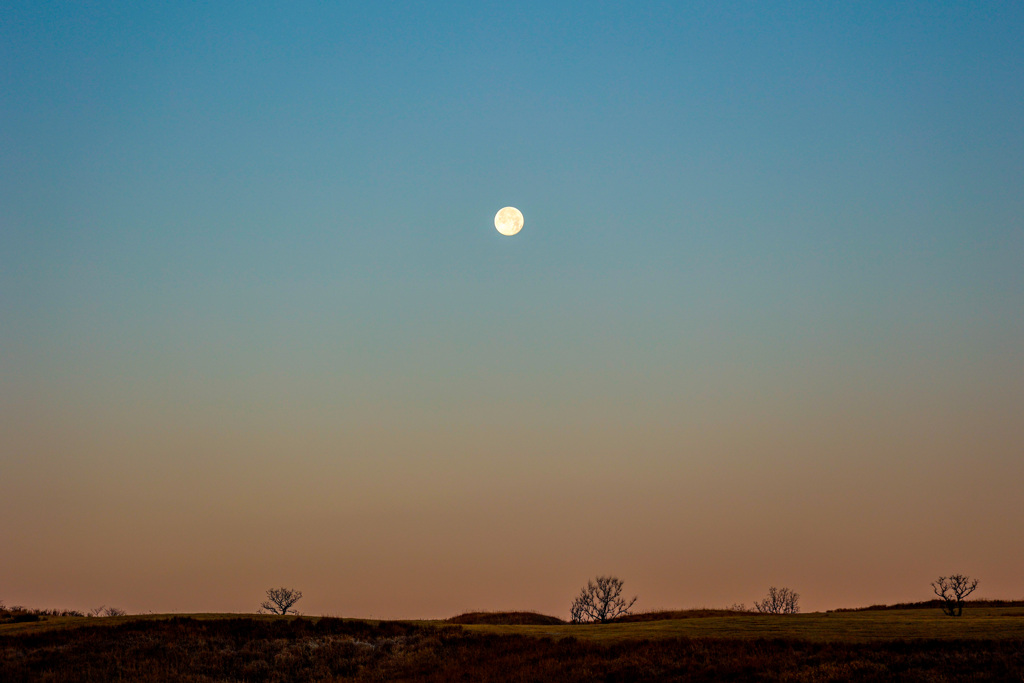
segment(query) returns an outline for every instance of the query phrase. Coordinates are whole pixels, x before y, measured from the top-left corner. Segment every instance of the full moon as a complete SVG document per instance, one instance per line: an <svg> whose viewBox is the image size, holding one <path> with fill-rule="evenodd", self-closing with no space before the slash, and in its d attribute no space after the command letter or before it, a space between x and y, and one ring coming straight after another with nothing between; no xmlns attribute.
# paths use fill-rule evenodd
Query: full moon
<svg viewBox="0 0 1024 683"><path fill-rule="evenodd" d="M522 229L524 222L523 214L516 207L504 207L498 211L495 216L494 223L496 228L502 235L509 236L515 235Z"/></svg>

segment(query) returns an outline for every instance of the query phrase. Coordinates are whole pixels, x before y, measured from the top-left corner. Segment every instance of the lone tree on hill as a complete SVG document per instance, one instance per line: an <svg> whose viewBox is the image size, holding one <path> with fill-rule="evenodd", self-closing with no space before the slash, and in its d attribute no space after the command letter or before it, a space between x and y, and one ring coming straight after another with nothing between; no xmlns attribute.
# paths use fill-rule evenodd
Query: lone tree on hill
<svg viewBox="0 0 1024 683"><path fill-rule="evenodd" d="M302 592L298 590L282 587L278 588L272 588L267 590L267 600L261 603L260 613L267 613L281 615L294 614L296 615L300 613L291 607L302 598Z"/></svg>
<svg viewBox="0 0 1024 683"><path fill-rule="evenodd" d="M754 605L757 611L761 613L772 614L795 614L799 612L799 594L785 587L780 589L774 587L770 587L766 598L760 602L755 601Z"/></svg>
<svg viewBox="0 0 1024 683"><path fill-rule="evenodd" d="M941 607L944 613L952 617L957 617L961 616L966 597L974 591L979 583L978 579L972 579L966 575L954 574L948 577L941 577L931 584L935 593L942 601Z"/></svg>
<svg viewBox="0 0 1024 683"><path fill-rule="evenodd" d="M631 607L637 600L636 595L628 602L621 597L623 581L614 576L599 576L594 580L589 580L587 585L574 600L571 607L571 618L573 623L595 622L600 623L605 623L619 616L628 614Z"/></svg>

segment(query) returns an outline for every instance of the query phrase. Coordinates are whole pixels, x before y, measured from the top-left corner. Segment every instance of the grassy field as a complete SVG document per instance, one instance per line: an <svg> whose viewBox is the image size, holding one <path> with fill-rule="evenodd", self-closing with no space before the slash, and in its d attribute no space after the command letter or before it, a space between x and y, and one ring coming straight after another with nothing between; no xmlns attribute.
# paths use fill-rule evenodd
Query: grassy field
<svg viewBox="0 0 1024 683"><path fill-rule="evenodd" d="M669 619L607 624L459 624L460 628L479 633L512 634L555 639L567 637L596 642L610 642L665 638L792 639L820 642L834 641L864 643L877 641L930 639L947 640L1024 640L1024 606L968 608L960 618L950 618L936 609L875 610L814 613L783 616L748 614L693 616ZM296 618L246 614L162 614L113 617L51 617L39 622L0 624L0 635L37 632L87 626L108 626L142 620L162 620L185 617L201 621L244 618L260 621L286 620ZM433 627L453 624L455 620L407 622L420 626ZM357 620L375 625L375 620ZM303 617L315 621L318 617Z"/></svg>
<svg viewBox="0 0 1024 683"><path fill-rule="evenodd" d="M7 681L244 681L328 681L417 680L515 681L752 680L772 681L893 680L926 681L1024 681L1024 606L1018 605L969 607L960 618L945 617L938 609L892 609L777 616L701 611L671 613L670 620L647 614L645 620L601 625L571 625L543 615L466 615L447 621L409 622L235 614L145 615L110 617L48 616L41 621L0 624L0 679Z"/></svg>
<svg viewBox="0 0 1024 683"><path fill-rule="evenodd" d="M960 639L1011 639L1024 640L1024 607L967 608L960 618L944 616L938 609L921 609L812 613L783 616L747 615L714 616L598 625L522 626L494 625L470 625L463 627L473 631L491 633L513 633L556 638L570 636L581 639L605 642L667 638L776 638L805 640L815 642L837 641L862 643L875 641L929 639L949 640Z"/></svg>
<svg viewBox="0 0 1024 683"><path fill-rule="evenodd" d="M237 619L244 619L262 622L288 621L298 618L291 616L284 617L271 615L244 613L169 613L159 614L129 615L113 617L85 617L81 616L61 617L48 617L44 620L34 622L0 623L0 637L7 635L24 634L28 635L86 627L108 627L144 621L166 621L176 619L189 619L197 621L217 621ZM357 620L369 623L377 623L373 620ZM320 617L303 617L315 621Z"/></svg>

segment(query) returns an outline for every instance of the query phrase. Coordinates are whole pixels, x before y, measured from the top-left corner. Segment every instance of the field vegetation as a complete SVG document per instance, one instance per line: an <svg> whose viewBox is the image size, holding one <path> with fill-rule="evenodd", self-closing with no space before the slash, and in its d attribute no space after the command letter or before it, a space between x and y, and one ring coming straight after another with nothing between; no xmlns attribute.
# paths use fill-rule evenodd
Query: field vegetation
<svg viewBox="0 0 1024 683"><path fill-rule="evenodd" d="M985 681L1024 680L1024 602L969 603L962 617L950 620L936 607L882 608L790 615L766 615L726 610L671 611L632 615L610 624L574 624L536 613L471 613L432 623L263 615L164 615L89 617L55 613L42 615L38 621L11 621L0 625L0 677L5 681L361 681L386 680L463 681L720 680L803 681L834 680Z"/></svg>
<svg viewBox="0 0 1024 683"><path fill-rule="evenodd" d="M922 640L927 639L962 640L1015 639L1024 641L1024 603L1013 603L1005 607L967 607L960 619L949 619L937 608L922 608L897 610L873 609L789 615L772 615L722 610L672 611L631 615L607 624L568 624L564 626L517 626L514 630L502 625L470 625L465 628L491 633L519 633L542 637L567 637L604 642L670 638L728 638L732 639L793 638L814 642L845 642L868 643L892 640Z"/></svg>

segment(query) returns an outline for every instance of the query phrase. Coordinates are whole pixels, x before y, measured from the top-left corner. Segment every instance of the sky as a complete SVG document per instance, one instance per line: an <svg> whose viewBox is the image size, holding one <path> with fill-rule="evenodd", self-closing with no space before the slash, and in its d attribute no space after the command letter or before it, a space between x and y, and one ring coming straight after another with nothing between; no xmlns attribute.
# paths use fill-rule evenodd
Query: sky
<svg viewBox="0 0 1024 683"><path fill-rule="evenodd" d="M253 612L272 585L301 589L303 613L384 618L441 618L472 610L535 610L567 618L571 600L591 576L616 574L642 610L751 605L775 585L798 591L804 611L929 599L935 578L957 572L980 578L978 597L1024 599L1024 418L1024 5L1018 2L354 2L7 2L0 6L0 600L7 604L84 609L106 604L137 612ZM511 204L526 216L522 232L506 238L493 229L494 213Z"/></svg>

